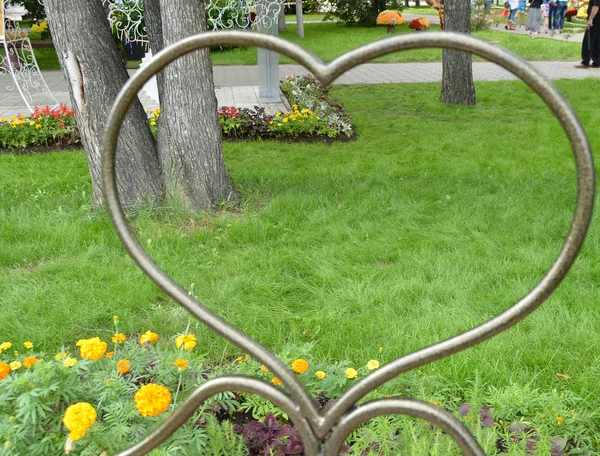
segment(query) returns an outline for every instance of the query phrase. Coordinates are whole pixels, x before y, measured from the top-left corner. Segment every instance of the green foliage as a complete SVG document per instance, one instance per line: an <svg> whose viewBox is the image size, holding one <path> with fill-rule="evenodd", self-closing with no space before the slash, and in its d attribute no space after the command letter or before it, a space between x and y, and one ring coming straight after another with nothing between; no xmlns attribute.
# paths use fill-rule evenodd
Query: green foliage
<svg viewBox="0 0 600 456"><path fill-rule="evenodd" d="M19 4L23 5L28 12L26 18L34 21L38 23L46 18L45 8L43 4L37 0L9 0L7 4Z"/></svg>
<svg viewBox="0 0 600 456"><path fill-rule="evenodd" d="M371 26L375 26L378 14L387 9L389 4L390 9L400 9L397 1L381 0L332 0L331 4L333 7L332 12L327 15L336 18L348 25Z"/></svg>

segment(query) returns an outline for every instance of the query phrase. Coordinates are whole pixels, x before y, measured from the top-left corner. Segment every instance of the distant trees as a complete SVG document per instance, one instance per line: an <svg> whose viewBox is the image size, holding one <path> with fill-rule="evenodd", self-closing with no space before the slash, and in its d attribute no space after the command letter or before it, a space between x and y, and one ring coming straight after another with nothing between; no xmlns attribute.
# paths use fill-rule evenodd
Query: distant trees
<svg viewBox="0 0 600 456"><path fill-rule="evenodd" d="M330 0L333 10L329 15L337 18L349 25L371 26L375 26L377 17L379 13L387 9L401 9L399 0Z"/></svg>

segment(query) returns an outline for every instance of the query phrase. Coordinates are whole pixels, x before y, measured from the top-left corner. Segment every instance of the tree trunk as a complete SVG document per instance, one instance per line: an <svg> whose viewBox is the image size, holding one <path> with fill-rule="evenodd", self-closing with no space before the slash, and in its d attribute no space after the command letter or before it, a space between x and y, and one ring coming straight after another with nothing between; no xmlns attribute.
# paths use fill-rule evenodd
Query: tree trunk
<svg viewBox="0 0 600 456"><path fill-rule="evenodd" d="M296 0L296 15L297 21L296 36L299 38L304 38L304 23L303 19L302 0Z"/></svg>
<svg viewBox="0 0 600 456"><path fill-rule="evenodd" d="M46 10L53 36L53 40L69 90L71 100L87 157L92 180L93 200L98 205L102 204L100 149L105 126L111 107L128 76L113 40L109 25L100 1L62 0L46 0ZM162 174L155 143L151 133L145 112L139 100L135 100L123 123L118 144L116 160L118 192L124 206L129 208L142 200L153 201L162 198L164 191Z"/></svg>
<svg viewBox="0 0 600 456"><path fill-rule="evenodd" d="M183 56L165 68L163 77L158 79L161 108L161 114L158 124L158 152L164 171L167 194L169 201L189 210L205 209L232 197L234 193L223 160L221 145L221 131L217 111L217 101L214 90L212 66L209 50L205 48ZM162 39L165 47L179 40L206 30L204 0L159 0L162 23Z"/></svg>
<svg viewBox="0 0 600 456"><path fill-rule="evenodd" d="M472 54L453 50L443 49L443 72L441 100L446 103L472 105L476 103L475 92L472 70ZM453 0L445 2L444 6L445 22L445 30L471 34L470 13L470 0Z"/></svg>
<svg viewBox="0 0 600 456"><path fill-rule="evenodd" d="M282 3L280 10L278 20L278 31L281 32L286 32L287 28L285 20L285 7Z"/></svg>

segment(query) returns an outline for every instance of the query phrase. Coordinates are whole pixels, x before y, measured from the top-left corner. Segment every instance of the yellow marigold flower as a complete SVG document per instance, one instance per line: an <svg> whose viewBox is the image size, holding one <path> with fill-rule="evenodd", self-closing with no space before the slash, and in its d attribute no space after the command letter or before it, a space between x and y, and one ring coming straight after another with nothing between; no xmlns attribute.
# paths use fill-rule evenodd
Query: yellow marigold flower
<svg viewBox="0 0 600 456"><path fill-rule="evenodd" d="M61 360L68 356L68 354L63 352L62 352L55 354L55 358L58 360Z"/></svg>
<svg viewBox="0 0 600 456"><path fill-rule="evenodd" d="M269 370L267 366L263 364L261 366L261 371L264 372L269 372Z"/></svg>
<svg viewBox="0 0 600 456"><path fill-rule="evenodd" d="M316 377L320 379L322 379L326 378L326 373L323 371L316 371L315 374Z"/></svg>
<svg viewBox="0 0 600 456"><path fill-rule="evenodd" d="M295 373L301 374L305 373L308 369L309 365L307 361L303 359L297 359L293 361L291 365L292 369Z"/></svg>
<svg viewBox="0 0 600 456"><path fill-rule="evenodd" d="M114 351L108 351L105 356L108 359L112 359L114 356Z"/></svg>
<svg viewBox="0 0 600 456"><path fill-rule="evenodd" d="M24 359L22 364L28 369L40 361L34 356L29 356L31 357L27 357Z"/></svg>
<svg viewBox="0 0 600 456"><path fill-rule="evenodd" d="M119 316L115 315L113 317L113 321L116 325L119 321Z"/></svg>
<svg viewBox="0 0 600 456"><path fill-rule="evenodd" d="M76 345L80 347L80 354L83 359L97 360L103 357L106 352L107 348L107 343L103 341L98 337L87 339L82 339L77 341Z"/></svg>
<svg viewBox="0 0 600 456"><path fill-rule="evenodd" d="M288 118L286 116L283 120L283 123L287 123L288 122Z"/></svg>
<svg viewBox="0 0 600 456"><path fill-rule="evenodd" d="M358 372L353 368L346 368L344 372L346 376L348 379L352 379L357 378L358 374Z"/></svg>
<svg viewBox="0 0 600 456"><path fill-rule="evenodd" d="M281 386L283 384L281 380L277 377L274 377L271 381L274 385L279 386Z"/></svg>
<svg viewBox="0 0 600 456"><path fill-rule="evenodd" d="M179 371L182 372L188 367L189 363L190 362L184 359L177 359L177 360L173 362L173 365L177 366Z"/></svg>
<svg viewBox="0 0 600 456"><path fill-rule="evenodd" d="M34 126L35 125L35 121L30 121L29 124L30 126Z"/></svg>
<svg viewBox="0 0 600 456"><path fill-rule="evenodd" d="M429 403L437 407L439 407L439 403L436 401L429 401Z"/></svg>
<svg viewBox="0 0 600 456"><path fill-rule="evenodd" d="M126 340L126 336L125 335L121 333L117 333L111 339L113 343L117 344L121 344Z"/></svg>
<svg viewBox="0 0 600 456"><path fill-rule="evenodd" d="M27 341L23 343L23 346L27 349L32 349L34 345L33 344L32 342L28 341Z"/></svg>
<svg viewBox="0 0 600 456"><path fill-rule="evenodd" d="M4 379L5 378L9 375L10 371L10 367L9 366L6 362L0 361L0 380Z"/></svg>
<svg viewBox="0 0 600 456"><path fill-rule="evenodd" d="M143 344L149 342L153 344L157 342L158 338L158 335L148 330L147 332L143 334L140 338L140 344Z"/></svg>
<svg viewBox="0 0 600 456"><path fill-rule="evenodd" d="M66 357L63 361L63 365L68 368L70 368L74 366L78 362L76 359L68 357Z"/></svg>
<svg viewBox="0 0 600 456"><path fill-rule="evenodd" d="M35 128L37 129L41 129L43 126L40 124L35 124Z"/></svg>
<svg viewBox="0 0 600 456"><path fill-rule="evenodd" d="M15 362L11 362L9 366L11 371L17 370L22 367L22 363L18 361L13 361Z"/></svg>
<svg viewBox="0 0 600 456"><path fill-rule="evenodd" d="M177 336L175 343L178 349L182 347L187 351L193 349L196 345L197 338L196 338L195 334L184 334L186 335L181 335Z"/></svg>
<svg viewBox="0 0 600 456"><path fill-rule="evenodd" d="M136 408L142 416L156 416L166 411L171 401L171 393L166 387L154 384L149 384L142 387L135 395Z"/></svg>
<svg viewBox="0 0 600 456"><path fill-rule="evenodd" d="M0 353L5 350L7 350L11 348L12 347L12 343L8 342L4 342L0 344Z"/></svg>
<svg viewBox="0 0 600 456"><path fill-rule="evenodd" d="M73 440L79 440L84 436L89 428L93 425L96 420L97 416L96 410L89 403L81 402L72 405L68 407L63 418L63 423L70 432L69 437Z"/></svg>
<svg viewBox="0 0 600 456"><path fill-rule="evenodd" d="M379 348L379 352L382 353L383 352L383 348L381 345Z"/></svg>
<svg viewBox="0 0 600 456"><path fill-rule="evenodd" d="M380 366L380 365L379 361L375 360L369 360L367 364L367 369L372 370L378 369Z"/></svg>
<svg viewBox="0 0 600 456"><path fill-rule="evenodd" d="M127 359L122 359L117 362L116 367L117 371L122 374L124 374L130 371L131 369L131 364L129 360Z"/></svg>
<svg viewBox="0 0 600 456"><path fill-rule="evenodd" d="M244 362L243 361L243 357L239 356L241 357L236 358L236 361L240 363Z"/></svg>
<svg viewBox="0 0 600 456"><path fill-rule="evenodd" d="M565 419L563 417L559 416L557 416L556 419L557 423L560 424L565 424Z"/></svg>

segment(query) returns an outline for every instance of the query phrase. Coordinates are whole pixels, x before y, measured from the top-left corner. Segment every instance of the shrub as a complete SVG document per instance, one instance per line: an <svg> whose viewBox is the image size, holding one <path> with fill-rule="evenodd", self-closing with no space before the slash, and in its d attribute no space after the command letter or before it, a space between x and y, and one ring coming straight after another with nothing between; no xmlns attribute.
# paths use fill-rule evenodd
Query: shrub
<svg viewBox="0 0 600 456"><path fill-rule="evenodd" d="M331 12L327 14L326 18L335 17L348 25L375 26L377 17L382 11L388 9L401 10L397 1L383 0L332 0L331 3L332 8Z"/></svg>

